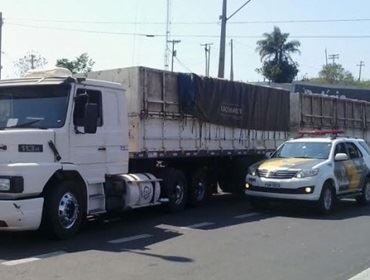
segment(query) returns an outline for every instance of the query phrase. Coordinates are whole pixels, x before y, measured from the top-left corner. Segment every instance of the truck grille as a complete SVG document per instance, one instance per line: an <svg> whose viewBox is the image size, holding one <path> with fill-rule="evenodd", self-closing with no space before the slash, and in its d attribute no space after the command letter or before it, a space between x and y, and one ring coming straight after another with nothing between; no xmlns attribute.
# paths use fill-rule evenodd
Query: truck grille
<svg viewBox="0 0 370 280"><path fill-rule="evenodd" d="M270 171L262 169L258 169L258 173L259 177L275 179L290 179L294 177L297 173L299 171L289 170L284 170Z"/></svg>

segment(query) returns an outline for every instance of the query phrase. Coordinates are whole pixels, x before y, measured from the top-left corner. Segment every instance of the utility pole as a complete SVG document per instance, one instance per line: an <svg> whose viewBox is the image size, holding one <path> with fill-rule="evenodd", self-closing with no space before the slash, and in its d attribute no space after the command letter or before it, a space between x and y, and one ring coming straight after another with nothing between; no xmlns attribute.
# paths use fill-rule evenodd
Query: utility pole
<svg viewBox="0 0 370 280"><path fill-rule="evenodd" d="M325 53L326 63L326 67L328 64L328 55L326 47L325 49Z"/></svg>
<svg viewBox="0 0 370 280"><path fill-rule="evenodd" d="M362 68L366 66L365 65L364 61L360 61L360 64L356 65L359 67L359 76L358 81L361 81L362 73Z"/></svg>
<svg viewBox="0 0 370 280"><path fill-rule="evenodd" d="M205 51L205 74L208 78L210 75L210 63L211 55L210 57L211 51L211 46L214 44L212 43L205 43L200 45L203 46Z"/></svg>
<svg viewBox="0 0 370 280"><path fill-rule="evenodd" d="M2 29L3 23L2 12L0 12L0 81L2 77Z"/></svg>
<svg viewBox="0 0 370 280"><path fill-rule="evenodd" d="M221 30L220 47L219 62L218 77L220 78L224 78L225 59L226 45L226 33L227 13L227 0L223 0L222 15L220 16L221 22Z"/></svg>
<svg viewBox="0 0 370 280"><path fill-rule="evenodd" d="M339 60L339 54L333 54L328 56L329 58L329 59L333 61L332 64L335 64L335 62L338 58Z"/></svg>
<svg viewBox="0 0 370 280"><path fill-rule="evenodd" d="M34 67L35 61L35 55L33 54L31 54L30 57L31 68L32 70L35 69L35 65Z"/></svg>
<svg viewBox="0 0 370 280"><path fill-rule="evenodd" d="M164 62L164 66L165 70L168 70L169 66L170 48L169 44L170 36L171 30L170 32L171 22L171 0L167 0L167 8L166 27L165 46Z"/></svg>
<svg viewBox="0 0 370 280"><path fill-rule="evenodd" d="M234 51L233 40L232 38L230 42L231 48L231 56L230 71L230 80L233 81L234 79Z"/></svg>
<svg viewBox="0 0 370 280"><path fill-rule="evenodd" d="M220 17L221 23L221 28L220 49L219 62L218 77L220 78L224 78L225 62L226 42L226 25L228 20L229 20L241 10L248 4L253 0L250 0L247 1L239 8L228 17L227 14L227 0L223 0L222 13Z"/></svg>
<svg viewBox="0 0 370 280"><path fill-rule="evenodd" d="M177 51L175 49L175 45L181 42L181 40L170 40L167 42L172 44L172 57L171 68L171 72L173 72L174 64L174 57L176 57L177 53Z"/></svg>

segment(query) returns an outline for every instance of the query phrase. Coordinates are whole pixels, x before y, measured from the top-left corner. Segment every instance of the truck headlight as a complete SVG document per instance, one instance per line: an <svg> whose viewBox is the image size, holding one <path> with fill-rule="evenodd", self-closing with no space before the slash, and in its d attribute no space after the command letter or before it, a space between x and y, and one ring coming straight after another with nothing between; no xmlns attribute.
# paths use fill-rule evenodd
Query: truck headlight
<svg viewBox="0 0 370 280"><path fill-rule="evenodd" d="M319 171L319 169L317 168L312 169L302 170L297 173L295 177L298 178L302 178L313 177L317 175L318 175Z"/></svg>
<svg viewBox="0 0 370 280"><path fill-rule="evenodd" d="M0 178L0 191L2 191L6 192L10 191L11 184L10 179Z"/></svg>
<svg viewBox="0 0 370 280"><path fill-rule="evenodd" d="M14 194L21 193L24 191L24 181L23 177L19 176L0 176L0 193L10 193Z"/></svg>

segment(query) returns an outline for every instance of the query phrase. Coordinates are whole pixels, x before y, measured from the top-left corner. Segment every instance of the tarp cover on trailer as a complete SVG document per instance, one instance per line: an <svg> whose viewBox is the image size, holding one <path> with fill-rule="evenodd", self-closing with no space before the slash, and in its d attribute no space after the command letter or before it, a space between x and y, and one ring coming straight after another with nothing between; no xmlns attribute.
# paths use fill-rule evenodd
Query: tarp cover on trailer
<svg viewBox="0 0 370 280"><path fill-rule="evenodd" d="M178 79L180 111L183 114L188 114L193 115L205 122L234 127L259 130L280 131L289 131L290 106L290 96L288 91L238 82L233 82L224 80L202 77L192 74L179 74Z"/></svg>

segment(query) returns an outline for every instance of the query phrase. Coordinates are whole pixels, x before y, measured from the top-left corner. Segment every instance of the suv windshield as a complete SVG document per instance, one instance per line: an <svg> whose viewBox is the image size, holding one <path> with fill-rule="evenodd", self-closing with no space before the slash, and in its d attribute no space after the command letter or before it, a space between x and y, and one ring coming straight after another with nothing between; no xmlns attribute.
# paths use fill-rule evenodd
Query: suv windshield
<svg viewBox="0 0 370 280"><path fill-rule="evenodd" d="M286 143L278 150L276 152L273 157L276 158L302 158L323 159L328 159L332 145L331 143L307 142L289 142L291 143Z"/></svg>
<svg viewBox="0 0 370 280"><path fill-rule="evenodd" d="M26 86L0 87L0 129L13 128L59 128L63 126L65 122L68 103L68 98L70 90L70 85L48 85Z"/></svg>

